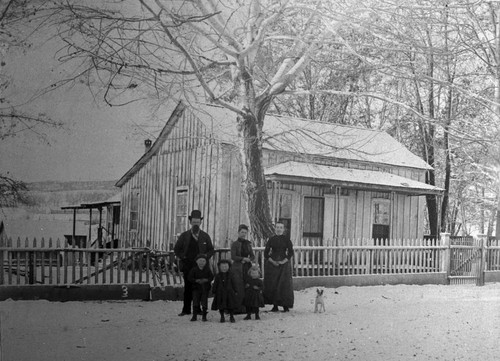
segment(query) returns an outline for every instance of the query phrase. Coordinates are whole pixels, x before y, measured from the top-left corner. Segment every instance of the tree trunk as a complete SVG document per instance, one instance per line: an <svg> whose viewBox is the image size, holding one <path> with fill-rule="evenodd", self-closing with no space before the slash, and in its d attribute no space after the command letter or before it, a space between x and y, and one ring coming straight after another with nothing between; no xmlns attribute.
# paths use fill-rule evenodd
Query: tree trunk
<svg viewBox="0 0 500 361"><path fill-rule="evenodd" d="M237 116L238 131L240 143L240 157L243 177L242 181L242 185L246 199L246 204L253 238L259 245L262 240L269 238L274 232L273 227L262 161L262 121L265 112L260 112L262 117L260 121L255 114L245 107L245 114Z"/></svg>
<svg viewBox="0 0 500 361"><path fill-rule="evenodd" d="M424 133L427 138L424 143L427 148L426 152L427 154L427 163L434 168L426 173L426 183L435 186L435 148L434 146L435 130L433 123L429 123L428 130ZM428 75L431 80L429 83L428 104L428 111L430 120L435 118L434 87L434 83L432 80L434 76L434 65L433 48L430 34L428 30L427 33L429 44L428 69ZM438 226L438 207L437 196L433 195L427 195L429 223L431 235L438 236L439 227Z"/></svg>
<svg viewBox="0 0 500 361"><path fill-rule="evenodd" d="M434 195L426 195L429 225L431 235L436 236L438 235L438 224L437 220L438 218L437 197ZM428 184L435 185L435 177L434 170L429 170L426 175L426 183Z"/></svg>
<svg viewBox="0 0 500 361"><path fill-rule="evenodd" d="M496 54L495 58L496 64L495 73L496 77L495 82L495 100L496 104L495 107L495 111L497 118L500 118L500 60L498 57L500 54L500 5L497 5L495 14L496 18L495 27L495 37L496 35L495 48ZM495 237L500 240L500 179L497 179L498 185L498 191L497 189L498 199L496 213L496 228Z"/></svg>
<svg viewBox="0 0 500 361"><path fill-rule="evenodd" d="M449 199L449 195L451 174L451 151L449 143L449 129L451 125L451 121L453 112L452 110L453 102L452 100L453 94L451 87L448 92L448 98L446 122L445 122L443 139L444 143L445 159L445 171L444 188L444 192L442 201L441 214L441 232L445 232L447 227L447 216Z"/></svg>

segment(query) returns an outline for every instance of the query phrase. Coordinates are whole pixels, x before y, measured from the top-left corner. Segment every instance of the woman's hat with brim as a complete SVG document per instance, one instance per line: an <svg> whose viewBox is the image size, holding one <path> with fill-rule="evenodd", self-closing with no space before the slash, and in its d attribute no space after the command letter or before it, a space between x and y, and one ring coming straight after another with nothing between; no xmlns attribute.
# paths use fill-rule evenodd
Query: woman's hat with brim
<svg viewBox="0 0 500 361"><path fill-rule="evenodd" d="M194 210L192 211L190 216L188 216L188 219L191 220L194 218L194 219L198 219L203 220L203 218L201 213L202 212L198 210Z"/></svg>

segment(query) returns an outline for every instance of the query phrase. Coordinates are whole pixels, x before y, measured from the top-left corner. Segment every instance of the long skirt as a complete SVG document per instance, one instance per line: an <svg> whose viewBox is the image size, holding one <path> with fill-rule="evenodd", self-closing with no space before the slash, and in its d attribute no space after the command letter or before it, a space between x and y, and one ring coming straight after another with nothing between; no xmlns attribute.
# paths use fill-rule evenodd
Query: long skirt
<svg viewBox="0 0 500 361"><path fill-rule="evenodd" d="M231 268L231 272L233 273L236 289L237 294L236 297L236 304L235 313L245 313L246 311L243 302L245 295L245 286L248 269L252 266L248 263L243 264L239 262L234 262Z"/></svg>
<svg viewBox="0 0 500 361"><path fill-rule="evenodd" d="M292 277L292 271L290 262L277 266L272 265L269 261L266 261L264 271L264 303L291 308L293 307L294 299Z"/></svg>

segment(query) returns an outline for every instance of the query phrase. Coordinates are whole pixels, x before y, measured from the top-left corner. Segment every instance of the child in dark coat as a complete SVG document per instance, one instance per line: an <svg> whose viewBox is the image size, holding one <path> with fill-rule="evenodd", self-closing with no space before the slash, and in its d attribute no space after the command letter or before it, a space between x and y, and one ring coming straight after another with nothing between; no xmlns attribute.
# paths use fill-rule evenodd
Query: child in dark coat
<svg viewBox="0 0 500 361"><path fill-rule="evenodd" d="M223 259L218 262L219 273L215 277L212 290L214 295L213 302L211 308L213 310L219 310L221 316L220 323L225 322L224 311L228 312L230 316L230 322L235 323L234 314L234 309L236 306L236 284L232 274L230 271L231 264L229 260Z"/></svg>
<svg viewBox="0 0 500 361"><path fill-rule="evenodd" d="M196 321L198 313L202 315L202 321L207 321L208 294L209 294L211 282L214 279L213 274L208 265L206 255L201 254L196 257L196 266L192 268L188 275L188 281L192 283L193 305L193 315L190 321Z"/></svg>
<svg viewBox="0 0 500 361"><path fill-rule="evenodd" d="M247 315L244 320L251 320L251 314L254 313L256 320L260 320L259 313L259 307L264 307L263 288L263 282L260 278L260 269L256 266L252 266L248 272L249 277L245 286L245 291L244 304L246 308Z"/></svg>

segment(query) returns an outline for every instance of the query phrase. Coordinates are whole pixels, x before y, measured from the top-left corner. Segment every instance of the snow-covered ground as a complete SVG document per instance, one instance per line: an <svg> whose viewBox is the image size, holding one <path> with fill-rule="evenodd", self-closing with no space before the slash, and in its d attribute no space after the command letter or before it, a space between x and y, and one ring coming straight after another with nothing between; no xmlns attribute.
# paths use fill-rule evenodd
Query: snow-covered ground
<svg viewBox="0 0 500 361"><path fill-rule="evenodd" d="M219 315L211 310L208 322L190 322L188 317L177 317L182 307L180 302L155 301L83 302L52 303L47 301L0 301L1 361L50 360L121 360L332 360L500 360L500 284L488 284L484 287L466 286L407 286L344 287L325 290L326 313L313 314L314 288L295 292L295 308L289 313L262 312L260 321L243 321L243 315L237 315L235 324L218 322Z"/></svg>

